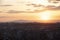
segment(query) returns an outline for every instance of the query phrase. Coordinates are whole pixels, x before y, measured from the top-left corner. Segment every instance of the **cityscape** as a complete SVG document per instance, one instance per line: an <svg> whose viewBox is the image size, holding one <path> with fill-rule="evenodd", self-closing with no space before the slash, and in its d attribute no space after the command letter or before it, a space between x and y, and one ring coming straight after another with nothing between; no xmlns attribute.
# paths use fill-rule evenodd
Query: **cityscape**
<svg viewBox="0 0 60 40"><path fill-rule="evenodd" d="M60 40L60 0L0 0L0 40Z"/></svg>

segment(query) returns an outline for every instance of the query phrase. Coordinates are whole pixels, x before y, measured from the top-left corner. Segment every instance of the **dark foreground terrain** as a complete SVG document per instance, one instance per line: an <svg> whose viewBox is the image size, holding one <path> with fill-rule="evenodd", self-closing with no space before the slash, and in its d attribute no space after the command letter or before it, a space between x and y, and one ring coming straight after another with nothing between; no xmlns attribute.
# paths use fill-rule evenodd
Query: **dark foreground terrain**
<svg viewBox="0 0 60 40"><path fill-rule="evenodd" d="M51 24L45 23L47 24L41 23L14 23L10 22L12 23L0 23L0 40L60 40L60 23L49 23Z"/></svg>

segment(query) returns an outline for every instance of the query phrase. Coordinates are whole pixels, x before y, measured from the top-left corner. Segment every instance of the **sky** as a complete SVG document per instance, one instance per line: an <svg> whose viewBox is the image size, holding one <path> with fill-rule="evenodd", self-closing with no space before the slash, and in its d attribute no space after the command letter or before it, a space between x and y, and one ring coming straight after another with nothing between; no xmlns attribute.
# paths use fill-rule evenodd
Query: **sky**
<svg viewBox="0 0 60 40"><path fill-rule="evenodd" d="M35 21L35 22L59 22L60 21L60 7L58 7L60 4L59 3L54 4L54 3L49 3L48 0L0 0L0 22L9 22L9 21L14 21L14 20L29 20L29 21ZM55 8L53 7L52 9L51 6L55 6ZM53 5L52 4L53 4ZM48 7L49 6L49 7ZM48 16L47 16L48 15Z"/></svg>

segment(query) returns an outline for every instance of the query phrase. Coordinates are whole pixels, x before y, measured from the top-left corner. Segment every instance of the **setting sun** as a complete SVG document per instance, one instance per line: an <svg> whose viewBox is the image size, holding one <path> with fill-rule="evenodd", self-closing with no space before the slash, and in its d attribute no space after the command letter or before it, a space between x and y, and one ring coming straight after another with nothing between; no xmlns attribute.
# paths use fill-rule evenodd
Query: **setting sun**
<svg viewBox="0 0 60 40"><path fill-rule="evenodd" d="M45 23L50 22L51 19L52 21L52 13L49 11L44 11L46 12L42 12L38 14L38 18L40 21Z"/></svg>
<svg viewBox="0 0 60 40"><path fill-rule="evenodd" d="M0 9L0 20L1 18L0 22L10 21L21 20L27 20L37 22L37 21L45 23L50 22L59 22L60 20L60 8L58 7L60 4L60 3L56 4L58 3L52 3L48 1L50 0L1 0ZM25 4L29 4L29 6L27 5ZM10 5L12 6L9 6ZM53 7L52 8L52 6L53 6Z"/></svg>
<svg viewBox="0 0 60 40"><path fill-rule="evenodd" d="M40 16L40 20L50 20L51 16L51 13L48 11L44 12L43 12L38 16Z"/></svg>

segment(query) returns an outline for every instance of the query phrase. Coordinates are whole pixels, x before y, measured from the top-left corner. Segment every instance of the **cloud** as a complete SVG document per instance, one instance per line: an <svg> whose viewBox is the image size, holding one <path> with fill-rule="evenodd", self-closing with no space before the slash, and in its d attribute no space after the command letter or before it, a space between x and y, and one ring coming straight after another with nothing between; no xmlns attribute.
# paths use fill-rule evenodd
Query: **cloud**
<svg viewBox="0 0 60 40"><path fill-rule="evenodd" d="M44 6L40 4L34 4L30 3L32 4L25 4L28 6L39 7Z"/></svg>
<svg viewBox="0 0 60 40"><path fill-rule="evenodd" d="M24 13L24 11L20 11L14 10L10 10L7 12L5 13Z"/></svg>
<svg viewBox="0 0 60 40"><path fill-rule="evenodd" d="M56 0L56 1L60 1L60 0Z"/></svg>
<svg viewBox="0 0 60 40"><path fill-rule="evenodd" d="M40 10L28 11L18 11L14 10L10 10L7 12L5 13L35 13L40 12L45 10ZM28 8L27 10L29 10Z"/></svg>
<svg viewBox="0 0 60 40"><path fill-rule="evenodd" d="M12 5L0 5L1 6L14 6Z"/></svg>
<svg viewBox="0 0 60 40"><path fill-rule="evenodd" d="M46 7L50 10L60 10L60 6L56 7L52 6L48 6L50 7Z"/></svg>
<svg viewBox="0 0 60 40"><path fill-rule="evenodd" d="M1 14L3 11L0 11Z"/></svg>
<svg viewBox="0 0 60 40"><path fill-rule="evenodd" d="M10 17L4 16L0 16L0 18L8 18Z"/></svg>
<svg viewBox="0 0 60 40"><path fill-rule="evenodd" d="M24 11L12 10L7 11L6 13L39 13L43 11L45 11L45 9L43 10L39 10L37 9L32 11L29 9L25 9L28 11Z"/></svg>

